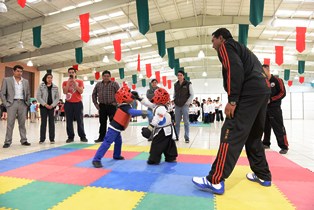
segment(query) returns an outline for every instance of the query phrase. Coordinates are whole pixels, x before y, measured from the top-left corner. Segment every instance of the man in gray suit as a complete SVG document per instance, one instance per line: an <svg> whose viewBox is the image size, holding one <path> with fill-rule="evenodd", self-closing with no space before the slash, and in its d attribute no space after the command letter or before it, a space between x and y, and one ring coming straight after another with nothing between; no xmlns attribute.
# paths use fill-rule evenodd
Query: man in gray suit
<svg viewBox="0 0 314 210"><path fill-rule="evenodd" d="M30 91L29 84L28 80L22 78L23 67L19 65L15 65L13 68L13 77L7 77L3 79L1 91L1 98L3 103L7 110L7 127L5 140L3 148L9 148L12 142L12 135L14 127L16 116L18 120L21 140L20 141L23 146L30 146L31 144L27 142L26 133L25 123L27 110L29 105L30 95Z"/></svg>

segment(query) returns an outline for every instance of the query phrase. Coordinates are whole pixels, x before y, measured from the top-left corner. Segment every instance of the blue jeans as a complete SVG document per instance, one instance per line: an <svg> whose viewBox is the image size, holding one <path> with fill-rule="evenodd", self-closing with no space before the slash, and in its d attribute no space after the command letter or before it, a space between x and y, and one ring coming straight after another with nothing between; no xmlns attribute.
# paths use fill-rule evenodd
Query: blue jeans
<svg viewBox="0 0 314 210"><path fill-rule="evenodd" d="M175 128L179 138L180 132L180 123L183 115L184 127L185 132L184 136L185 140L189 140L189 106L187 105L185 105L181 107L177 106L175 106L175 121L176 123Z"/></svg>
<svg viewBox="0 0 314 210"><path fill-rule="evenodd" d="M104 140L101 145L98 149L93 159L93 161L98 161L99 163L107 151L110 147L113 142L115 143L114 145L114 149L113 158L119 158L121 155L122 140L121 136L121 132L116 131L109 127L105 137L104 136Z"/></svg>

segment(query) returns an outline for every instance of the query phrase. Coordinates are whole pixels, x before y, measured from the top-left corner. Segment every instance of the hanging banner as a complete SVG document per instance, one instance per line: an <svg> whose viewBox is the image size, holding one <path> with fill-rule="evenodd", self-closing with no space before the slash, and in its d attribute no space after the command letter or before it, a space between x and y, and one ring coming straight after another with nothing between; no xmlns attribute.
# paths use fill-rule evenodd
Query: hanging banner
<svg viewBox="0 0 314 210"><path fill-rule="evenodd" d="M146 87L146 79L142 79L141 82L142 80L142 87Z"/></svg>
<svg viewBox="0 0 314 210"><path fill-rule="evenodd" d="M160 78L161 80L160 75L160 71L155 71L155 77L157 80L159 84L160 82Z"/></svg>
<svg viewBox="0 0 314 210"><path fill-rule="evenodd" d="M168 86L167 85L167 76L162 76L162 82L164 87Z"/></svg>
<svg viewBox="0 0 314 210"><path fill-rule="evenodd" d="M148 32L149 28L149 15L148 0L136 0L136 6L137 12L138 24L140 33L144 35Z"/></svg>
<svg viewBox="0 0 314 210"><path fill-rule="evenodd" d="M137 65L137 71L140 72L140 54L138 54Z"/></svg>
<svg viewBox="0 0 314 210"><path fill-rule="evenodd" d="M24 8L26 4L26 0L18 0L18 4L23 8Z"/></svg>
<svg viewBox="0 0 314 210"><path fill-rule="evenodd" d="M124 79L124 68L119 68L119 73L120 79Z"/></svg>
<svg viewBox="0 0 314 210"><path fill-rule="evenodd" d="M247 46L248 35L249 25L247 24L239 24L239 29L238 36L239 34L238 42L246 46Z"/></svg>
<svg viewBox="0 0 314 210"><path fill-rule="evenodd" d="M305 27L296 27L296 48L298 52L302 53L305 49L306 44L305 41L305 37L307 28Z"/></svg>
<svg viewBox="0 0 314 210"><path fill-rule="evenodd" d="M33 45L38 48L40 48L41 44L42 44L41 39L41 26L37 26L37 27L32 28L33 34Z"/></svg>
<svg viewBox="0 0 314 210"><path fill-rule="evenodd" d="M270 58L264 58L264 63L263 64L271 66L270 65Z"/></svg>
<svg viewBox="0 0 314 210"><path fill-rule="evenodd" d="M250 10L249 19L252 24L252 25L256 26L263 21L264 4L264 0L250 0Z"/></svg>
<svg viewBox="0 0 314 210"><path fill-rule="evenodd" d="M78 70L78 65L73 65L72 68L76 69L78 72L79 68Z"/></svg>
<svg viewBox="0 0 314 210"><path fill-rule="evenodd" d="M153 75L152 74L151 64L146 64L146 74L147 78L149 78Z"/></svg>
<svg viewBox="0 0 314 210"><path fill-rule="evenodd" d="M133 75L132 76L132 83L135 84L137 83L137 75L135 74Z"/></svg>
<svg viewBox="0 0 314 210"><path fill-rule="evenodd" d="M298 63L298 72L299 74L303 74L305 70L305 61L299 60Z"/></svg>
<svg viewBox="0 0 314 210"><path fill-rule="evenodd" d="M81 34L81 40L87 43L90 39L90 35L89 34L90 32L89 17L90 16L89 13L87 13L79 15L80 20Z"/></svg>
<svg viewBox="0 0 314 210"><path fill-rule="evenodd" d="M171 89L172 87L172 81L170 80L167 81L168 85L168 89Z"/></svg>
<svg viewBox="0 0 314 210"><path fill-rule="evenodd" d="M158 31L157 33L156 31L157 40L158 50L158 54L163 58L166 52L165 51L166 47L165 40L165 31Z"/></svg>
<svg viewBox="0 0 314 210"><path fill-rule="evenodd" d="M82 47L78 47L80 48L75 48L75 53L76 63L81 64L83 61L83 54Z"/></svg>
<svg viewBox="0 0 314 210"><path fill-rule="evenodd" d="M115 81L115 77L111 77L110 79L111 81Z"/></svg>
<svg viewBox="0 0 314 210"><path fill-rule="evenodd" d="M99 80L100 76L100 72L95 72L95 79L98 80Z"/></svg>
<svg viewBox="0 0 314 210"><path fill-rule="evenodd" d="M287 81L290 79L290 69L285 69L284 72L284 80Z"/></svg>
<svg viewBox="0 0 314 210"><path fill-rule="evenodd" d="M132 84L132 89L135 90L136 88L136 84Z"/></svg>
<svg viewBox="0 0 314 210"><path fill-rule="evenodd" d="M304 82L304 76L299 76L299 81L302 85Z"/></svg>
<svg viewBox="0 0 314 210"><path fill-rule="evenodd" d="M291 87L293 83L293 81L291 80L288 81L288 86Z"/></svg>
<svg viewBox="0 0 314 210"><path fill-rule="evenodd" d="M94 84L94 80L91 80L90 83L92 86Z"/></svg>
<svg viewBox="0 0 314 210"><path fill-rule="evenodd" d="M115 59L118 61L122 60L121 59L121 39L117 40L114 40L113 42L115 55Z"/></svg>
<svg viewBox="0 0 314 210"><path fill-rule="evenodd" d="M173 47L171 48L167 48L168 60L168 64L171 69L175 68L174 67L174 63L175 57L174 49Z"/></svg>
<svg viewBox="0 0 314 210"><path fill-rule="evenodd" d="M275 53L276 58L275 59L276 64L280 66L283 62L283 46L275 46L275 51L276 55Z"/></svg>

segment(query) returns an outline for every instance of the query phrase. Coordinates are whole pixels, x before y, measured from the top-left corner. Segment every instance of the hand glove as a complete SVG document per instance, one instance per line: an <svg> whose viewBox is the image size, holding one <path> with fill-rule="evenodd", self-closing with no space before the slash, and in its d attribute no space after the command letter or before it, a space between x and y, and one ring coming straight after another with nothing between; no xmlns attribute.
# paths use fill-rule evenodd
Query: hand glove
<svg viewBox="0 0 314 210"><path fill-rule="evenodd" d="M147 127L143 127L142 129L142 133L141 131L142 136L148 139L149 139L152 134L152 133L154 126L150 125Z"/></svg>
<svg viewBox="0 0 314 210"><path fill-rule="evenodd" d="M143 100L142 99L139 95L137 91L131 91L133 98L139 101Z"/></svg>
<svg viewBox="0 0 314 210"><path fill-rule="evenodd" d="M151 119L153 118L153 116L152 112L149 110L142 110L142 115L141 115L144 120L147 116L150 120Z"/></svg>

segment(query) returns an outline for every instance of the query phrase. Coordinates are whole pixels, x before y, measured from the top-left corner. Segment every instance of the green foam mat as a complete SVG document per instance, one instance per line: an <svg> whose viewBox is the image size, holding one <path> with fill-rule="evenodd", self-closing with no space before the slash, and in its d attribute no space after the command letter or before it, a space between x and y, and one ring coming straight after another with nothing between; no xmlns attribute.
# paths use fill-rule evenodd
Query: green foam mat
<svg viewBox="0 0 314 210"><path fill-rule="evenodd" d="M78 149L82 149L90 147L94 145L94 144L78 143L70 143L72 144L68 144L60 147L61 148L69 148Z"/></svg>

